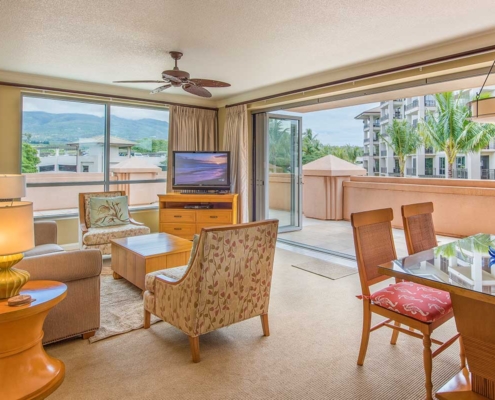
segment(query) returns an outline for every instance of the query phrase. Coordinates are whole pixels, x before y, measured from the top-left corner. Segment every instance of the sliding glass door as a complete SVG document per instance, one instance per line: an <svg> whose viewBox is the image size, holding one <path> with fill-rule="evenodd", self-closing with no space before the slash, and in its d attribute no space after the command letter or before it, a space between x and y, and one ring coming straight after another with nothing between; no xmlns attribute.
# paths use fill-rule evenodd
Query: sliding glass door
<svg viewBox="0 0 495 400"><path fill-rule="evenodd" d="M255 114L255 177L255 214L257 220L272 218L279 219L279 232L287 232L301 229L302 209L302 180L301 155L302 119L298 117L268 113Z"/></svg>

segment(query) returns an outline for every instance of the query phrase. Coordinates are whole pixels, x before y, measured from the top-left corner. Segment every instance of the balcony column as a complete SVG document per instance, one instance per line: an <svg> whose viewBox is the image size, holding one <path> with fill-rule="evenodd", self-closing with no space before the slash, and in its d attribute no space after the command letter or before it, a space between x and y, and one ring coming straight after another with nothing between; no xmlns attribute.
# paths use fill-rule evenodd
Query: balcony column
<svg viewBox="0 0 495 400"><path fill-rule="evenodd" d="M476 152L478 153L468 153L466 156L466 167L468 170L468 179L481 179L481 157L480 152Z"/></svg>
<svg viewBox="0 0 495 400"><path fill-rule="evenodd" d="M417 176L423 176L426 174L425 167L425 158L426 160L425 153L425 148L426 147L422 146L417 149L416 158L416 168Z"/></svg>

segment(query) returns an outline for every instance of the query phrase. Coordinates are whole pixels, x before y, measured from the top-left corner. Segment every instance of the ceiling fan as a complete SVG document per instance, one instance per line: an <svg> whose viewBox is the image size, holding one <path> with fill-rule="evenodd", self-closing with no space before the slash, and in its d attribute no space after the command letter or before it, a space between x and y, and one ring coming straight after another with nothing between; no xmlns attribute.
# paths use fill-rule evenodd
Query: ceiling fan
<svg viewBox="0 0 495 400"><path fill-rule="evenodd" d="M112 83L167 83L151 91L150 94L155 94L163 91L171 87L182 87L186 92L203 97L210 97L213 95L203 87L230 87L231 85L227 83L215 80L201 79L189 79L190 75L188 72L180 70L177 65L177 61L182 57L183 53L176 51L169 51L170 55L175 61L175 67L171 70L166 70L162 72L162 80L148 80L126 81L115 81Z"/></svg>

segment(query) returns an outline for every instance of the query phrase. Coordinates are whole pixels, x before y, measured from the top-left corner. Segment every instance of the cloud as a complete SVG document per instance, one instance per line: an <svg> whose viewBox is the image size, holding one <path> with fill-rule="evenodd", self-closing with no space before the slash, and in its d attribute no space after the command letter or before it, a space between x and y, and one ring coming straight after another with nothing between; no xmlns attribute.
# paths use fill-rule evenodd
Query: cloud
<svg viewBox="0 0 495 400"><path fill-rule="evenodd" d="M363 146L363 125L362 120L356 120L355 117L364 111L379 105L379 103L372 103L335 109L304 113L297 113L285 111L276 112L279 114L293 115L302 117L303 125L303 130L310 128L316 133L318 138L322 143L341 146L347 144Z"/></svg>

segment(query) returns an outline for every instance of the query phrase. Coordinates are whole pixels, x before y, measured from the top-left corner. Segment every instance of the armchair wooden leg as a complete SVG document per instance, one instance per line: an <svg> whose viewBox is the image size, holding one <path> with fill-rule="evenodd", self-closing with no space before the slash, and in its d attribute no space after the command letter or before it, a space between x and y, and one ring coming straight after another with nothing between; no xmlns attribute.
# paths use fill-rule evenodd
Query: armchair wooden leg
<svg viewBox="0 0 495 400"><path fill-rule="evenodd" d="M116 279L121 279L122 277L118 274L115 272L113 272L113 279L118 280Z"/></svg>
<svg viewBox="0 0 495 400"><path fill-rule="evenodd" d="M399 334L399 331L397 330L393 330L391 339L390 344L395 345L397 342ZM401 325L399 322L395 321L394 325L398 327L402 326Z"/></svg>
<svg viewBox="0 0 495 400"><path fill-rule="evenodd" d="M357 364L361 366L363 365L367 350L369 340L371 325L371 317L372 317L369 303L363 300L363 320L362 335L360 349Z"/></svg>
<svg viewBox="0 0 495 400"><path fill-rule="evenodd" d="M431 341L430 334L428 333L423 335L423 347L424 345L423 354L423 358L425 375L425 379L426 399L431 400L433 399L432 394L433 387L432 382L432 362Z"/></svg>
<svg viewBox="0 0 495 400"><path fill-rule="evenodd" d="M88 339L91 337L93 337L95 335L96 331L90 331L92 332L87 332L82 334L82 338L83 340Z"/></svg>
<svg viewBox="0 0 495 400"><path fill-rule="evenodd" d="M269 325L268 318L268 314L264 314L260 315L262 326L263 331L263 335L267 337L270 336Z"/></svg>
<svg viewBox="0 0 495 400"><path fill-rule="evenodd" d="M148 329L150 327L151 313L145 309L144 312L144 329Z"/></svg>
<svg viewBox="0 0 495 400"><path fill-rule="evenodd" d="M192 358L192 359L194 363L198 363L200 360L199 340L199 336L193 337L189 336L189 340Z"/></svg>
<svg viewBox="0 0 495 400"><path fill-rule="evenodd" d="M459 341L460 351L459 355L460 355L461 366L461 370L465 368L466 368L466 360L465 351L462 339L462 337L459 337Z"/></svg>

